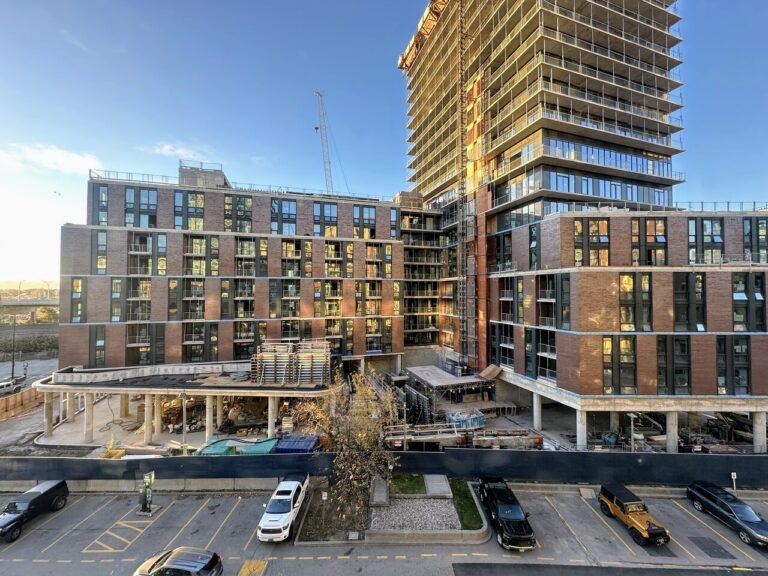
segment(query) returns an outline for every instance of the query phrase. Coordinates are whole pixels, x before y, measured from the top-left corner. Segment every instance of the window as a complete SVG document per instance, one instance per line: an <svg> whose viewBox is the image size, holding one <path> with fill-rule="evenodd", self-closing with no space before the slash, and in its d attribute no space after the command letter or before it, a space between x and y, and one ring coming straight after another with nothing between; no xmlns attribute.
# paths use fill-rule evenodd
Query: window
<svg viewBox="0 0 768 576"><path fill-rule="evenodd" d="M765 303L764 284L765 278L763 272L755 273L740 272L732 274L732 294L733 332L746 332L765 331Z"/></svg>
<svg viewBox="0 0 768 576"><path fill-rule="evenodd" d="M353 205L353 234L354 238L373 239L376 235L375 231L376 221L376 209L372 206L365 206Z"/></svg>
<svg viewBox="0 0 768 576"><path fill-rule="evenodd" d="M665 395L691 395L691 383L690 378L691 374L690 355L690 336L657 336L657 393Z"/></svg>
<svg viewBox="0 0 768 576"><path fill-rule="evenodd" d="M574 219L574 265L579 266L587 265L597 267L609 267L610 227L608 219ZM584 234L585 229L589 232L586 238ZM588 258L585 259L585 252Z"/></svg>
<svg viewBox="0 0 768 576"><path fill-rule="evenodd" d="M612 394L633 395L637 393L636 380L636 369L635 336L603 336L603 394Z"/></svg>
<svg viewBox="0 0 768 576"><path fill-rule="evenodd" d="M71 308L71 323L80 323L82 318L82 310L83 306L81 301L73 301Z"/></svg>
<svg viewBox="0 0 768 576"><path fill-rule="evenodd" d="M674 330L679 331L704 332L706 328L706 273L682 272L675 272L673 277L674 315Z"/></svg>
<svg viewBox="0 0 768 576"><path fill-rule="evenodd" d="M667 261L667 249L666 218L632 218L631 228L632 232L632 262L639 265L665 266Z"/></svg>
<svg viewBox="0 0 768 576"><path fill-rule="evenodd" d="M107 271L107 259L106 255L97 255L96 260L96 275L106 275Z"/></svg>
<svg viewBox="0 0 768 576"><path fill-rule="evenodd" d="M529 270L538 270L540 264L541 247L539 241L539 234L540 230L538 224L529 225Z"/></svg>
<svg viewBox="0 0 768 576"><path fill-rule="evenodd" d="M620 331L652 331L651 318L652 313L651 294L651 275L647 273L627 273L619 275Z"/></svg>
<svg viewBox="0 0 768 576"><path fill-rule="evenodd" d="M390 208L390 238L397 238L398 234L398 220L399 222L398 214L398 210L395 208Z"/></svg>
<svg viewBox="0 0 768 576"><path fill-rule="evenodd" d="M315 202L313 212L313 236L333 238L338 236L338 208L336 203L329 203Z"/></svg>
<svg viewBox="0 0 768 576"><path fill-rule="evenodd" d="M746 395L751 393L750 368L750 337L739 335L725 335L717 337L716 361L717 371L717 391L719 395Z"/></svg>
<svg viewBox="0 0 768 576"><path fill-rule="evenodd" d="M274 198L271 201L271 229L270 227L271 234L296 235L296 200L281 200Z"/></svg>
<svg viewBox="0 0 768 576"><path fill-rule="evenodd" d="M101 183L98 187L98 208L107 210L106 209L108 205L108 186Z"/></svg>
<svg viewBox="0 0 768 576"><path fill-rule="evenodd" d="M131 187L126 187L125 192L125 210L133 210L135 203L135 189Z"/></svg>
<svg viewBox="0 0 768 576"><path fill-rule="evenodd" d="M135 214L132 212L126 212L125 215L125 227L134 227L135 221Z"/></svg>
<svg viewBox="0 0 768 576"><path fill-rule="evenodd" d="M746 261L763 264L768 263L768 218L760 217L756 218L744 218L743 223L744 255Z"/></svg>
<svg viewBox="0 0 768 576"><path fill-rule="evenodd" d="M724 251L723 218L714 219L710 218L689 218L688 223L689 259L689 264L701 263L708 264L717 264L722 263Z"/></svg>
<svg viewBox="0 0 768 576"><path fill-rule="evenodd" d="M147 210L152 211L156 210L157 206L157 191L154 189L140 189L140 210Z"/></svg>

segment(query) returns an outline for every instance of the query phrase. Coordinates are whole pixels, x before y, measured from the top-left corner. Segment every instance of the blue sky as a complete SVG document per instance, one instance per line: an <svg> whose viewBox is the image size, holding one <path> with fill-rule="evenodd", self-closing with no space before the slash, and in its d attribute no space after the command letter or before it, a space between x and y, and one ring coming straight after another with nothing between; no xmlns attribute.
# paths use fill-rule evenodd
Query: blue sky
<svg viewBox="0 0 768 576"><path fill-rule="evenodd" d="M3 87L0 91L0 194L3 216L0 228L0 279L58 277L59 227L64 222L84 223L87 171L89 167L174 175L179 157L221 162L232 181L324 188L314 89L323 89L333 139L335 188L347 192L342 167L351 193L385 195L407 188L405 79L396 67L396 58L411 36L427 0L390 0L377 4L363 0L231 0L219 2L185 1L38 0L33 2L0 2L0 47ZM684 121L683 141L687 151L677 159L675 168L687 173L688 183L677 189L678 200L766 199L759 176L766 120L758 107L768 88L761 29L768 16L768 3L761 0L682 0ZM741 103L735 98L741 91L751 95Z"/></svg>

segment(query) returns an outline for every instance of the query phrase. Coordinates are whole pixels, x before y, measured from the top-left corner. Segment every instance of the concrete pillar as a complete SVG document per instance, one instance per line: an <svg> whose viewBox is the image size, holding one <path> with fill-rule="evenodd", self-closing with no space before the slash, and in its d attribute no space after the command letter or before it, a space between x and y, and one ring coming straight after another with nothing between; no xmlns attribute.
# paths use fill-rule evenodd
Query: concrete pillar
<svg viewBox="0 0 768 576"><path fill-rule="evenodd" d="M766 453L767 449L766 440L766 412L755 412L751 414L753 425L753 437L754 453Z"/></svg>
<svg viewBox="0 0 768 576"><path fill-rule="evenodd" d="M53 408L54 396L53 392L44 392L44 436L48 437L52 436L53 422Z"/></svg>
<svg viewBox="0 0 768 576"><path fill-rule="evenodd" d="M120 418L126 418L130 416L130 398L128 394L120 394Z"/></svg>
<svg viewBox="0 0 768 576"><path fill-rule="evenodd" d="M76 392L67 392L67 406L66 411L67 421L71 423L75 422L77 408L76 405Z"/></svg>
<svg viewBox="0 0 768 576"><path fill-rule="evenodd" d="M618 432L620 427L620 412L612 411L610 414L610 432Z"/></svg>
<svg viewBox="0 0 768 576"><path fill-rule="evenodd" d="M154 396L153 417L153 437L157 440L162 430L162 416L161 403L162 399L161 395L158 394Z"/></svg>
<svg viewBox="0 0 768 576"><path fill-rule="evenodd" d="M362 357L360 360L360 370L361 374L364 374L365 372L365 357Z"/></svg>
<svg viewBox="0 0 768 576"><path fill-rule="evenodd" d="M58 404L59 408L58 409L58 422L63 422L66 418L66 392L58 392L58 400L59 398Z"/></svg>
<svg viewBox="0 0 768 576"><path fill-rule="evenodd" d="M213 396L208 395L206 398L205 427L205 438L207 442L212 439L213 433L214 423L213 425L214 409L214 400Z"/></svg>
<svg viewBox="0 0 768 576"><path fill-rule="evenodd" d="M277 411L278 397L268 397L268 438L274 438L275 434L275 421L277 417Z"/></svg>
<svg viewBox="0 0 768 576"><path fill-rule="evenodd" d="M94 431L93 433L94 425L94 393L86 393L85 396L84 423L84 442L88 444L92 443L94 438Z"/></svg>
<svg viewBox="0 0 768 576"><path fill-rule="evenodd" d="M144 417L144 444L147 445L151 443L152 439L152 424L153 402L153 394L145 394L145 399L144 406L145 404Z"/></svg>
<svg viewBox="0 0 768 576"><path fill-rule="evenodd" d="M666 449L667 453L678 453L678 412L674 411L666 412Z"/></svg>
<svg viewBox="0 0 768 576"><path fill-rule="evenodd" d="M220 395L216 397L216 424L219 428L224 424L224 397Z"/></svg>
<svg viewBox="0 0 768 576"><path fill-rule="evenodd" d="M576 445L578 450L586 450L588 445L587 434L587 412L584 410L580 410L576 409Z"/></svg>
<svg viewBox="0 0 768 576"><path fill-rule="evenodd" d="M541 411L542 407L541 402L541 395L534 392L532 395L533 428L533 429L539 432L542 430L542 415Z"/></svg>
<svg viewBox="0 0 768 576"><path fill-rule="evenodd" d="M396 355L395 367L395 371L398 376L402 371L402 356L403 355L400 354Z"/></svg>

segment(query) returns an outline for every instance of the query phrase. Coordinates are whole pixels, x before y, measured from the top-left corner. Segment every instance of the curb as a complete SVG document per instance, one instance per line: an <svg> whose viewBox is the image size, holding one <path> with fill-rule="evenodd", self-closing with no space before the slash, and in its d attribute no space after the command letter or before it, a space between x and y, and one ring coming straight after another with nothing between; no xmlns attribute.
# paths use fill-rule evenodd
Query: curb
<svg viewBox="0 0 768 576"><path fill-rule="evenodd" d="M299 537L301 534L305 520L308 514L313 499L316 493L316 491L311 492L303 513L294 538L292 544L295 547L317 547L335 545L346 545L350 543L364 543L365 539L364 538L355 541L349 540L308 541L299 541Z"/></svg>

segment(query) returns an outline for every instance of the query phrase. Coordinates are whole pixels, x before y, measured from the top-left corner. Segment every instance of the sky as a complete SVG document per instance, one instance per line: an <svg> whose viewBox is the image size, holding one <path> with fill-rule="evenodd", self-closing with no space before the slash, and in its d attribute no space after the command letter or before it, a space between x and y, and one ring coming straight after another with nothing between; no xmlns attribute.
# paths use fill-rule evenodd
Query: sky
<svg viewBox="0 0 768 576"><path fill-rule="evenodd" d="M406 80L395 64L412 34L428 0L387 0L381 4L363 0L233 0L203 2L199 0L79 0L0 0L0 255L0 279L57 279L61 224L85 222L88 169L95 168L175 176L179 158L222 163L231 181L323 190L325 184L314 90L323 90L330 130L335 189L343 193L389 196L408 187ZM768 200L761 178L767 115L758 112L768 92L768 64L764 58L763 27L768 15L768 3L763 0L679 0L682 21L684 153L675 158L675 169L686 173L687 182L675 189L680 201Z"/></svg>

